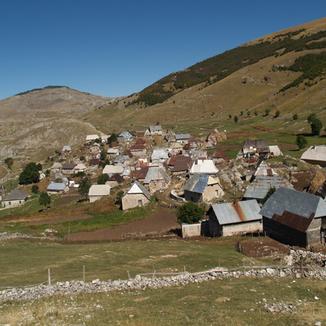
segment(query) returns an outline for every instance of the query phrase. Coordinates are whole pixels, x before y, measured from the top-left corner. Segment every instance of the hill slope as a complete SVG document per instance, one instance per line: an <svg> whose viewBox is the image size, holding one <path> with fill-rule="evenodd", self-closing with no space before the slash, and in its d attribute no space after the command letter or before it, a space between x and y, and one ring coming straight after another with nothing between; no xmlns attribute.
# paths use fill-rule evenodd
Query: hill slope
<svg viewBox="0 0 326 326"><path fill-rule="evenodd" d="M112 104L92 115L88 115L87 119L96 125L115 130L122 128L137 129L158 121L164 125L197 134L203 134L208 130L215 127L226 129L231 132L247 131L244 137L253 136L260 136L258 130L266 130L267 136L271 136L271 130L275 131L274 141L278 141L278 136L285 133L289 143L293 143L293 132L306 131L305 117L312 112L316 112L322 120L326 123L326 95L324 91L326 84L324 77L326 70L326 18L269 35L194 65L186 70L168 75L139 93ZM239 123L235 124L232 119L235 114L239 117ZM276 111L280 111L280 117L276 119L272 118ZM298 121L291 121L294 113L299 115ZM266 110L271 112L268 117L264 116ZM105 127L101 121L108 122Z"/></svg>
<svg viewBox="0 0 326 326"><path fill-rule="evenodd" d="M81 92L67 87L55 86L42 88L21 93L9 98L0 101L0 158L4 158L9 156L20 157L24 159L30 158L43 158L66 143L72 144L77 144L85 137L85 133L92 132L96 132L96 128L82 119L84 114L93 110L110 101L110 99Z"/></svg>

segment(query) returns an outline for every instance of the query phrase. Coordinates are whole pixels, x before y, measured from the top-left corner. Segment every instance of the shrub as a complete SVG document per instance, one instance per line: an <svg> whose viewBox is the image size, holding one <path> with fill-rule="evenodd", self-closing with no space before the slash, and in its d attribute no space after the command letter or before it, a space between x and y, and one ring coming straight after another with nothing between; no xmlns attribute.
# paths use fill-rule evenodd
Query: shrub
<svg viewBox="0 0 326 326"><path fill-rule="evenodd" d="M177 215L178 222L181 224L183 223L190 224L197 223L203 216L205 212L203 208L192 202L187 202L178 208Z"/></svg>
<svg viewBox="0 0 326 326"><path fill-rule="evenodd" d="M104 174L100 175L97 179L97 183L100 184L104 184L108 181L109 177L107 174Z"/></svg>
<svg viewBox="0 0 326 326"><path fill-rule="evenodd" d="M51 202L51 198L46 192L42 192L40 195L39 200L39 204L42 206L47 207L49 206Z"/></svg>
<svg viewBox="0 0 326 326"><path fill-rule="evenodd" d="M280 116L280 112L278 109L275 113L274 118L278 118Z"/></svg>
<svg viewBox="0 0 326 326"><path fill-rule="evenodd" d="M312 120L310 124L311 128L311 131L312 135L317 136L319 136L321 131L323 127L322 122L317 118L316 117L313 121Z"/></svg>
<svg viewBox="0 0 326 326"><path fill-rule="evenodd" d="M7 166L10 170L11 169L14 162L13 158L9 157L10 158L6 158L4 161L4 162Z"/></svg>
<svg viewBox="0 0 326 326"><path fill-rule="evenodd" d="M88 195L89 188L91 187L91 183L89 179L86 177L84 177L80 182L78 190L81 195L85 197Z"/></svg>
<svg viewBox="0 0 326 326"><path fill-rule="evenodd" d="M33 185L31 189L32 193L37 194L39 192L39 188L38 185Z"/></svg>
<svg viewBox="0 0 326 326"><path fill-rule="evenodd" d="M298 118L298 114L295 113L292 118L294 119L292 120L297 120Z"/></svg>
<svg viewBox="0 0 326 326"><path fill-rule="evenodd" d="M234 122L237 123L238 123L239 118L237 117L239 116L234 116Z"/></svg>
<svg viewBox="0 0 326 326"><path fill-rule="evenodd" d="M107 142L110 146L113 142L114 143L118 141L117 135L114 133L113 132L109 138L108 138Z"/></svg>
<svg viewBox="0 0 326 326"><path fill-rule="evenodd" d="M306 138L302 135L297 135L296 139L296 143L299 149L303 149L307 144L307 142Z"/></svg>
<svg viewBox="0 0 326 326"><path fill-rule="evenodd" d="M24 185L28 184L37 183L39 182L39 165L33 162L31 162L26 165L24 169L21 173L19 177L19 184L24 184Z"/></svg>
<svg viewBox="0 0 326 326"><path fill-rule="evenodd" d="M308 123L310 124L314 121L313 120L317 119L317 117L315 113L311 113L307 118Z"/></svg>

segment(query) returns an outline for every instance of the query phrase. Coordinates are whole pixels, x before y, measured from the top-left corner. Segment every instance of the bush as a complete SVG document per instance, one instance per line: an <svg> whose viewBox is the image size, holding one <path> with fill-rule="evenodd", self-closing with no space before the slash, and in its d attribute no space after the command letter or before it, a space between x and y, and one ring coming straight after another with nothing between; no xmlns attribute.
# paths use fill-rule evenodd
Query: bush
<svg viewBox="0 0 326 326"><path fill-rule="evenodd" d="M88 195L89 189L91 187L91 183L90 180L86 177L84 177L81 181L79 185L79 186L78 190L81 195L85 197Z"/></svg>
<svg viewBox="0 0 326 326"><path fill-rule="evenodd" d="M299 149L303 149L307 144L307 142L306 138L302 135L297 135L296 142L297 145Z"/></svg>
<svg viewBox="0 0 326 326"><path fill-rule="evenodd" d="M103 174L99 176L97 180L97 184L104 184L108 181L109 177L107 174Z"/></svg>
<svg viewBox="0 0 326 326"><path fill-rule="evenodd" d="M234 122L237 123L238 123L238 119L239 121L238 116L234 116Z"/></svg>
<svg viewBox="0 0 326 326"><path fill-rule="evenodd" d="M311 113L307 118L308 123L311 124L316 118L317 120L317 117L315 113Z"/></svg>
<svg viewBox="0 0 326 326"><path fill-rule="evenodd" d="M26 165L24 169L21 173L19 177L19 184L28 185L26 184L38 183L39 181L39 168L40 166L33 162L31 162Z"/></svg>
<svg viewBox="0 0 326 326"><path fill-rule="evenodd" d="M51 198L46 192L42 192L40 195L39 200L39 204L42 206L47 207L49 206L51 202Z"/></svg>
<svg viewBox="0 0 326 326"><path fill-rule="evenodd" d="M310 124L311 130L312 135L317 136L319 136L321 131L323 127L322 122L317 118L316 118L312 120Z"/></svg>
<svg viewBox="0 0 326 326"><path fill-rule="evenodd" d="M297 120L298 118L298 114L295 113L292 118L294 119L292 120Z"/></svg>
<svg viewBox="0 0 326 326"><path fill-rule="evenodd" d="M114 143L118 141L118 138L116 134L114 133L113 132L109 138L108 138L107 142L110 146L113 142Z"/></svg>
<svg viewBox="0 0 326 326"><path fill-rule="evenodd" d="M4 161L4 162L7 166L10 170L11 169L14 162L13 158L9 157L10 158L6 158Z"/></svg>
<svg viewBox="0 0 326 326"><path fill-rule="evenodd" d="M182 223L191 224L197 223L203 216L205 212L203 208L192 202L188 202L179 207L177 213L177 218L179 223L182 224Z"/></svg>
<svg viewBox="0 0 326 326"><path fill-rule="evenodd" d="M33 185L31 189L31 190L33 194L37 194L39 192L39 188L38 185Z"/></svg>
<svg viewBox="0 0 326 326"><path fill-rule="evenodd" d="M280 116L280 112L278 109L275 113L274 118L278 118Z"/></svg>

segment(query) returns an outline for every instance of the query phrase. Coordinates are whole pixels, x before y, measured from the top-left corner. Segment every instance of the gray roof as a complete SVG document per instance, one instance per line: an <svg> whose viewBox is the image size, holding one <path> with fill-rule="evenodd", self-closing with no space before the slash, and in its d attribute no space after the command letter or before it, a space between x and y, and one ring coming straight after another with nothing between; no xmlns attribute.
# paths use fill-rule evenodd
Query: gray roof
<svg viewBox="0 0 326 326"><path fill-rule="evenodd" d="M66 187L66 184L62 182L61 183L57 182L52 182L48 185L47 190L48 191L64 191Z"/></svg>
<svg viewBox="0 0 326 326"><path fill-rule="evenodd" d="M120 138L124 138L124 139L128 140L133 138L133 135L128 131L124 131L120 133L118 137Z"/></svg>
<svg viewBox="0 0 326 326"><path fill-rule="evenodd" d="M150 193L149 192L140 182L136 181L135 181L131 188L129 189L128 193L131 193L129 192L133 187L135 184L147 198L148 199L152 198L151 197Z"/></svg>
<svg viewBox="0 0 326 326"><path fill-rule="evenodd" d="M170 178L163 167L150 167L146 175L144 182L146 184L150 183L151 181L164 180L165 182L169 182L170 180Z"/></svg>
<svg viewBox="0 0 326 326"><path fill-rule="evenodd" d="M281 177L279 176L273 175L275 176L257 176L254 181L250 184L249 184L243 197L246 198L260 199L264 199L271 188L273 188L277 189L281 187L292 188L294 187L288 182Z"/></svg>
<svg viewBox="0 0 326 326"><path fill-rule="evenodd" d="M309 219L313 214L315 218L326 216L326 202L321 198L315 195L309 193L301 192L295 190L282 187L275 191L263 206L261 210L261 214L265 217L269 218L273 218L274 214L281 216L286 212L301 216Z"/></svg>
<svg viewBox="0 0 326 326"><path fill-rule="evenodd" d="M162 131L162 129L161 125L150 125L149 128L150 132L158 132Z"/></svg>
<svg viewBox="0 0 326 326"><path fill-rule="evenodd" d="M262 218L259 212L260 211L260 207L256 200L249 200L245 201L241 201L234 203L224 203L211 205L216 218L220 225L223 225L239 223L253 221L261 220Z"/></svg>
<svg viewBox="0 0 326 326"><path fill-rule="evenodd" d="M8 201L21 200L25 200L28 196L28 194L24 191L19 189L15 189L8 194L4 196L3 201Z"/></svg>
<svg viewBox="0 0 326 326"><path fill-rule="evenodd" d="M176 134L175 136L176 140L184 140L192 138L190 137L192 136L188 133L179 133L181 134Z"/></svg>
<svg viewBox="0 0 326 326"><path fill-rule="evenodd" d="M195 174L188 179L184 186L184 191L188 191L202 194L207 186L209 176L205 174Z"/></svg>

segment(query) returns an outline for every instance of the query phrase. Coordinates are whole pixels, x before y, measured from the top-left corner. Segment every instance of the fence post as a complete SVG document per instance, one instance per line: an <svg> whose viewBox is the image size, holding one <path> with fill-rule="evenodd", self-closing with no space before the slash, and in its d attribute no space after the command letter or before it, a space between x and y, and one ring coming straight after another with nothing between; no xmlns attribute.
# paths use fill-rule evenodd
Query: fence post
<svg viewBox="0 0 326 326"><path fill-rule="evenodd" d="M48 270L48 286L51 286L51 271L49 267Z"/></svg>
<svg viewBox="0 0 326 326"><path fill-rule="evenodd" d="M83 282L85 282L85 265L83 265Z"/></svg>

